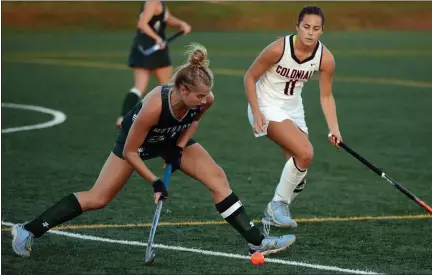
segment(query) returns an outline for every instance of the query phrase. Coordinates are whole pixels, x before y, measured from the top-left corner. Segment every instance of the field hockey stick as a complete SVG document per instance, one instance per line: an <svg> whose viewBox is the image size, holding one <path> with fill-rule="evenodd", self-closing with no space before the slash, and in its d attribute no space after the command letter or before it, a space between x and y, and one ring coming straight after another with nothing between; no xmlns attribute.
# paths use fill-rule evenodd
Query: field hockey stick
<svg viewBox="0 0 432 275"><path fill-rule="evenodd" d="M400 184L388 176L382 171L357 153L349 147L344 143L340 141L339 146L346 150L349 153L381 177L385 179L390 183L396 188L425 209L431 214L432 214L432 208L423 201L409 191Z"/></svg>
<svg viewBox="0 0 432 275"><path fill-rule="evenodd" d="M141 45L138 45L138 49L139 49L141 53L147 56L150 55L155 52L161 48L160 44L155 44L155 45L145 50L143 49ZM166 40L164 41L165 43L166 44L171 42L177 38L178 37L184 34L184 32L182 31L180 31L171 36Z"/></svg>
<svg viewBox="0 0 432 275"><path fill-rule="evenodd" d="M155 257L155 253L152 247L155 234L161 212L162 207L163 203L164 200L160 198L157 205L152 224L146 250L145 259L145 265L149 265L153 264ZM164 174L163 182L166 188L168 188L168 184L170 179L172 167L172 165L170 164L166 166Z"/></svg>

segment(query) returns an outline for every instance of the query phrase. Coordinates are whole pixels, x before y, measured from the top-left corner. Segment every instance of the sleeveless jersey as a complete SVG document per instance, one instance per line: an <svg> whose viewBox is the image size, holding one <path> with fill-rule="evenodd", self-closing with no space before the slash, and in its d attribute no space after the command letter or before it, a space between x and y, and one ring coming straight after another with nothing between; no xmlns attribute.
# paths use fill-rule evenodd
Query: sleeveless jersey
<svg viewBox="0 0 432 275"><path fill-rule="evenodd" d="M261 76L256 85L258 101L261 106L277 106L292 110L298 108L303 108L301 95L303 86L319 69L322 57L323 47L322 43L319 40L311 56L303 61L298 60L294 53L294 43L295 35L289 35L284 38L284 51L279 61Z"/></svg>
<svg viewBox="0 0 432 275"><path fill-rule="evenodd" d="M166 20L168 15L166 7L166 5L163 0L161 2L163 10L161 14L157 15L153 15L148 24L152 29L155 32L163 39L165 39L165 33L167 25ZM155 43L153 39L145 34L139 29L137 29L136 38L135 36L136 43L140 44L139 45L151 47ZM144 9L145 2L141 4L140 12L140 16Z"/></svg>
<svg viewBox="0 0 432 275"><path fill-rule="evenodd" d="M139 150L154 148L152 147L159 148L176 143L181 133L182 132L188 129L201 111L199 108L195 109L189 109L182 119L178 119L174 116L170 100L171 91L172 85L163 85L161 92L162 108L158 123L151 128L148 133ZM138 114L142 107L142 102L139 102L124 118L121 126L121 130L124 134L124 143L128 133Z"/></svg>

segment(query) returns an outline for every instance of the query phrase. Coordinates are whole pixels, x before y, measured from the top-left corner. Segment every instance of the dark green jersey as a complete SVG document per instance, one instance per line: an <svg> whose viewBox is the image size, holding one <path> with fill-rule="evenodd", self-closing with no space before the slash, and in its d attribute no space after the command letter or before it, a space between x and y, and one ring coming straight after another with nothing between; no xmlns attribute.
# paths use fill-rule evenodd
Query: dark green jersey
<svg viewBox="0 0 432 275"><path fill-rule="evenodd" d="M155 40L143 32L138 28L133 40L130 54L128 58L128 63L129 67L134 68L144 68L150 70L166 67L173 66L169 55L168 45L163 49L159 50L148 56L142 53L149 48L153 47L155 44ZM162 8L162 12L157 15L153 15L149 22L148 21L148 25L155 32L164 40L167 38L165 33L167 25L168 12L166 5L163 1L161 2ZM142 14L144 7L144 2L141 7L140 14Z"/></svg>
<svg viewBox="0 0 432 275"><path fill-rule="evenodd" d="M166 23L167 13L166 5L162 0L161 2L163 10L161 14L157 15L153 15L148 24L152 29L155 32L163 39L165 39L165 33L167 25ZM155 42L152 38L143 33L140 29L137 29L136 37L135 38L135 42L144 47L145 48L153 46ZM140 16L142 12L143 12L145 3L141 3Z"/></svg>
<svg viewBox="0 0 432 275"><path fill-rule="evenodd" d="M182 119L178 119L174 116L170 101L170 97L172 89L172 85L163 85L161 92L162 108L158 123L151 128L142 144L140 149L156 147L160 148L169 145L175 144L182 132L188 129L201 111L201 108L193 109L189 109ZM128 112L124 118L121 126L121 130L124 134L124 143L131 127L142 107L142 102L140 102L129 112Z"/></svg>

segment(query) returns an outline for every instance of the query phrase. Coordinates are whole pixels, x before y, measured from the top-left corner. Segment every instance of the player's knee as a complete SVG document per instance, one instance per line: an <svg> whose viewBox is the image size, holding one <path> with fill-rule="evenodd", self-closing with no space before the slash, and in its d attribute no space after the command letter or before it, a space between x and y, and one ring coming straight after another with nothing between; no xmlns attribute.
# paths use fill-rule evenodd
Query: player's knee
<svg viewBox="0 0 432 275"><path fill-rule="evenodd" d="M111 200L112 199L106 196L100 195L98 196L96 196L94 201L92 203L92 209L96 210L97 209L101 209L107 206Z"/></svg>
<svg viewBox="0 0 432 275"><path fill-rule="evenodd" d="M101 209L107 206L111 200L112 198L109 196L105 194L101 194L97 192L91 190L87 192L86 191L87 195L85 197L83 202L80 202L83 208L87 210L94 210Z"/></svg>
<svg viewBox="0 0 432 275"><path fill-rule="evenodd" d="M217 166L217 170L216 168L213 176L215 181L219 183L218 186L224 187L225 188L229 188L229 185L227 177L224 171L221 167Z"/></svg>
<svg viewBox="0 0 432 275"><path fill-rule="evenodd" d="M300 151L300 152L298 156L296 156L296 162L303 168L308 168L311 163L313 159L314 153L313 147L311 146L309 146Z"/></svg>
<svg viewBox="0 0 432 275"><path fill-rule="evenodd" d="M217 194L221 193L225 193L230 189L227 177L224 171L221 167L217 166L212 173L210 182L211 182L207 187L209 188L212 193L217 193Z"/></svg>

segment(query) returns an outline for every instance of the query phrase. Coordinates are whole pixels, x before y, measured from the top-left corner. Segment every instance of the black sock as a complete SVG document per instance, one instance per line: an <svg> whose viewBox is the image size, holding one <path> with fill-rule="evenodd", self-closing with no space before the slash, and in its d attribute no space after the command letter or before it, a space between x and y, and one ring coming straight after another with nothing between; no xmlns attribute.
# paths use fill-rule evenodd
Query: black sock
<svg viewBox="0 0 432 275"><path fill-rule="evenodd" d="M121 116L125 116L135 105L139 102L140 98L137 94L132 92L128 92L125 96L123 103L121 112Z"/></svg>
<svg viewBox="0 0 432 275"><path fill-rule="evenodd" d="M24 228L34 234L35 237L40 237L51 228L68 221L73 219L82 214L82 210L80 205L77 199L73 193L69 195L64 197L59 201L48 209L35 219L24 225Z"/></svg>
<svg viewBox="0 0 432 275"><path fill-rule="evenodd" d="M260 245L264 237L258 228L254 226L254 225L250 218L248 217L242 204L238 197L233 193L232 193L222 201L215 205L217 209L223 218L232 226L245 238L248 243L255 245Z"/></svg>

